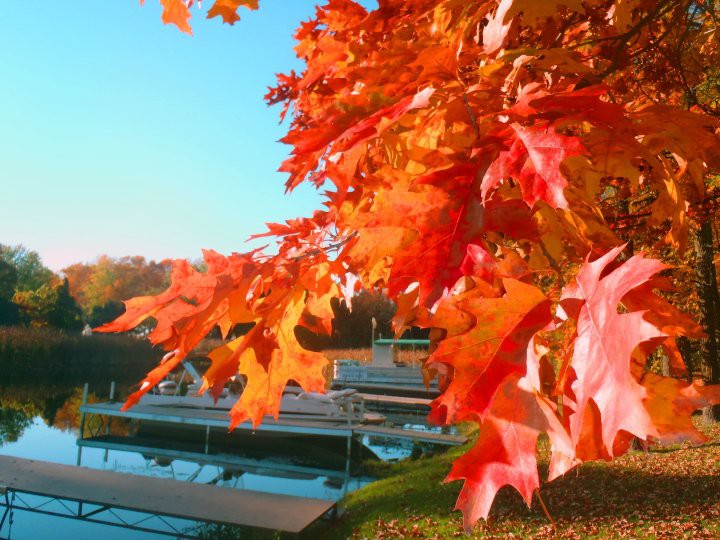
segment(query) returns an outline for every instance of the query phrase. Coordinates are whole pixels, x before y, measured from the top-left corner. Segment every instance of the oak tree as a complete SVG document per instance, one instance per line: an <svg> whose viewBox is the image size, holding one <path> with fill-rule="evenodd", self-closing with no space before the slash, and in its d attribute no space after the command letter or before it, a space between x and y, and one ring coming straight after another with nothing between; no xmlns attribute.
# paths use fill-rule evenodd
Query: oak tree
<svg viewBox="0 0 720 540"><path fill-rule="evenodd" d="M248 378L248 385L231 412L230 427L278 413L281 393L290 379L309 391L323 391L325 357L300 346L295 331L331 332L331 298L350 298L360 288L382 288L399 307L394 319L396 333L411 325L429 328L433 345L425 368L439 376L445 392L432 403L431 419L437 423L475 422L481 426L475 446L455 463L447 479L465 481L458 502L468 527L488 513L498 488L510 484L530 503L540 484L536 460L537 437L546 432L551 444L550 481L586 460L611 459L627 451L635 437L651 444L705 440L689 420L693 410L720 401L720 389L650 373L647 359L661 347L675 375L687 373L676 339L703 335L700 326L666 300L672 268L658 259L687 249L691 211L707 198L707 177L720 170L719 136L712 82L720 62L718 8L711 0L381 0L371 12L353 0L330 0L298 28L295 51L306 69L281 75L266 97L269 104L282 104L290 125L284 140L293 150L280 169L288 174L287 190L307 181L325 193L324 207L310 216L270 225L266 235L278 240L275 252L204 253L208 271L199 272L184 260L174 262L171 287L157 296L129 299L126 312L102 331L124 331L151 317L158 321L149 339L170 351L125 404L129 407L176 366L216 325L226 335L236 324L255 323L251 331L213 351L203 388L217 396L228 378L239 372ZM647 252L628 247L616 230L617 207L608 203L645 194ZM190 0L163 0L163 20L190 33ZM240 7L258 8L258 0L216 0L207 13L233 25Z"/></svg>

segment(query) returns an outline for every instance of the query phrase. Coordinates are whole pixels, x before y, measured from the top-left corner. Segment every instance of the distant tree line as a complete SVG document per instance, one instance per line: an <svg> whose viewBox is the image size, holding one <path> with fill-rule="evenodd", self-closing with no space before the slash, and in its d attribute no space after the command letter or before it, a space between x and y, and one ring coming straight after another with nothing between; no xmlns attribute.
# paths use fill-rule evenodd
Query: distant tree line
<svg viewBox="0 0 720 540"><path fill-rule="evenodd" d="M82 312L71 295L67 278L57 275L44 265L39 255L21 245L11 246L0 244L0 326L22 325L34 327L52 327L64 330L79 330L83 327Z"/></svg>
<svg viewBox="0 0 720 540"><path fill-rule="evenodd" d="M69 266L57 274L44 265L38 253L20 245L12 246L0 244L0 326L24 326L36 328L48 327L71 331L79 331L86 324L96 327L112 320L124 311L123 300L137 296L157 294L169 286L170 261L148 261L140 256L113 258L103 255L91 263L80 263Z"/></svg>
<svg viewBox="0 0 720 540"><path fill-rule="evenodd" d="M115 258L103 254L91 263L77 263L67 267L57 274L46 267L38 254L21 245L9 246L0 244L0 326L22 325L32 327L46 327L75 331L87 324L94 328L114 319L124 311L123 301L133 297L158 294L167 288L170 283L171 260L147 261L143 256L130 256ZM373 335L373 319L375 319L374 337L392 337L391 321L396 309L396 305L379 291L361 291L352 298L351 308L343 301L333 301L334 322L332 336L323 338L319 342L311 336L309 345L315 348L347 348L370 347ZM425 337L426 333L416 329L404 337ZM246 332L252 325L234 329L232 335L240 335ZM198 271L205 271L200 265L195 264Z"/></svg>
<svg viewBox="0 0 720 540"><path fill-rule="evenodd" d="M62 272L69 282L70 293L82 310L84 320L94 328L112 320L124 312L123 301L134 297L158 294L169 286L171 263L168 259L160 262L148 261L143 256L129 256L117 258L102 255L91 263L77 263L63 269Z"/></svg>

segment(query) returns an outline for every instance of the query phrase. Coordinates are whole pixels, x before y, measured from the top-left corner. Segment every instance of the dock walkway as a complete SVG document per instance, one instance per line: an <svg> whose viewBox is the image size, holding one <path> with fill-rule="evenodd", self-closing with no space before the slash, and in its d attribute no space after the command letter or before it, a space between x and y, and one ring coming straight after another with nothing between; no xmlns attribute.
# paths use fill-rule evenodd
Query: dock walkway
<svg viewBox="0 0 720 540"><path fill-rule="evenodd" d="M101 510L93 510L85 515L90 517L108 509L122 509L195 521L257 528L298 534L318 519L334 509L336 503L330 501L180 482L171 480L105 471L5 456L0 456L0 482L5 491L12 491L101 506ZM85 518L82 514L74 519Z"/></svg>

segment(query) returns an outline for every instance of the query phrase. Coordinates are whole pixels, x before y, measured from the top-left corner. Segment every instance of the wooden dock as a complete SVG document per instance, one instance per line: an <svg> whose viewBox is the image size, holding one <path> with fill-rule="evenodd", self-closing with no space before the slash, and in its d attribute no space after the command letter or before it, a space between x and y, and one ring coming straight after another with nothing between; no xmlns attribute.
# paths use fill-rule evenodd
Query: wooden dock
<svg viewBox="0 0 720 540"><path fill-rule="evenodd" d="M254 428L250 422L241 423L236 429L244 431L280 436L296 435L350 438L361 435L370 434L391 438L410 439L428 443L457 445L466 442L463 437L432 432L403 430L399 428L375 426L344 421L318 421L283 419L275 420L271 417L266 417L260 425ZM147 405L137 405L126 411L121 411L121 403L96 403L81 406L81 413L127 418L144 421L203 426L207 428L219 428L227 430L229 425L228 411L217 411L209 409Z"/></svg>
<svg viewBox="0 0 720 540"><path fill-rule="evenodd" d="M336 502L205 485L63 465L0 455L0 482L6 491L12 491L100 506L101 510L94 510L86 515L95 515L107 509L122 509L201 522L240 526L298 534L314 522L335 508Z"/></svg>

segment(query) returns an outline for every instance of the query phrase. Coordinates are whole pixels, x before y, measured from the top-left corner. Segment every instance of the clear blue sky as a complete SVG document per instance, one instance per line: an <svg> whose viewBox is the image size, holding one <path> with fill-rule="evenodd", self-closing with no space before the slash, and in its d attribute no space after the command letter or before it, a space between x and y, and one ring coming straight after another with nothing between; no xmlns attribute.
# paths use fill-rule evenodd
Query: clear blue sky
<svg viewBox="0 0 720 540"><path fill-rule="evenodd" d="M314 12L314 0L263 0L259 12L241 11L242 20L233 27L204 19L204 13L193 8L194 38L161 23L158 0L148 0L142 9L137 0L41 0L30 5L23 1L3 2L0 27L0 244L21 244L39 252L46 264L56 270L74 262L86 261L104 253L114 256L140 254L149 258L198 257L203 246L226 253L248 249L245 240L252 233L265 231L264 223L311 213L320 200L311 188L301 188L290 196L283 196L285 175L275 172L290 148L277 142L288 126L278 126L279 107L267 108L261 98L277 73L301 67L292 50L294 29Z"/></svg>

